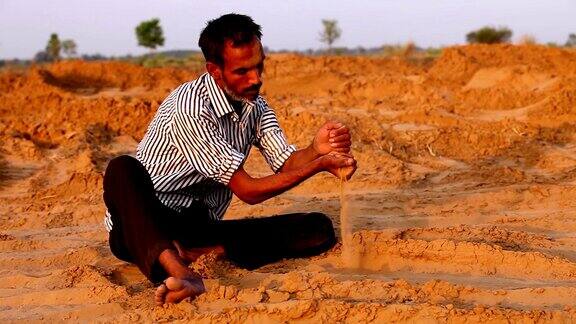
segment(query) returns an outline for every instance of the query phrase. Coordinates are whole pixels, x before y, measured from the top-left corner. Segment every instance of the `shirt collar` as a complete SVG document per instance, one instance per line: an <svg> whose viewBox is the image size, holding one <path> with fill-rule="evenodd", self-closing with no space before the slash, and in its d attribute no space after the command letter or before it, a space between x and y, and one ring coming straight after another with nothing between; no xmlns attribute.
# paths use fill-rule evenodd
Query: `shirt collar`
<svg viewBox="0 0 576 324"><path fill-rule="evenodd" d="M218 117L221 117L229 113L234 112L234 109L227 99L225 94L223 90L218 86L216 82L213 78L209 73L205 73L205 80L204 82L211 102L213 106ZM243 101L243 109L249 108L253 108L256 102Z"/></svg>

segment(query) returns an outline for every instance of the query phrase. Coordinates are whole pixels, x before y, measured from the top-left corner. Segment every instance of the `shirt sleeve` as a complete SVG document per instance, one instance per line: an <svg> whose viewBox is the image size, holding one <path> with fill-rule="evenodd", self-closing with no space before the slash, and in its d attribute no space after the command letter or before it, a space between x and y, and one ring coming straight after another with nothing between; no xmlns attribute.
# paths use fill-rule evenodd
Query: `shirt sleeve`
<svg viewBox="0 0 576 324"><path fill-rule="evenodd" d="M222 134L216 126L207 118L201 116L193 116L181 109L177 109L173 118L171 125L172 128L171 135L173 142L177 148L185 157L188 162L201 174L207 178L212 179L226 185L228 184L234 172L239 168L243 161L245 156L241 153L234 149L230 143L226 142Z"/></svg>
<svg viewBox="0 0 576 324"><path fill-rule="evenodd" d="M280 127L275 114L274 111L265 105L264 110L259 120L257 130L255 146L258 148L273 172L277 173L292 153L296 151L296 146L288 144L284 133Z"/></svg>

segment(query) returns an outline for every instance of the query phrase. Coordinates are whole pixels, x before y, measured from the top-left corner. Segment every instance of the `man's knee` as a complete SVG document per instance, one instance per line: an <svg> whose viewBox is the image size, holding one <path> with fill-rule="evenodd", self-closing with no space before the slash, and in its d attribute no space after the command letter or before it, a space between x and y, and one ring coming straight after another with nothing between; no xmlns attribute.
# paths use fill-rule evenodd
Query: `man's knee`
<svg viewBox="0 0 576 324"><path fill-rule="evenodd" d="M105 175L114 176L118 176L122 174L126 174L127 171L132 170L141 166L140 162L132 156L126 155L121 155L110 160L105 171Z"/></svg>
<svg viewBox="0 0 576 324"><path fill-rule="evenodd" d="M306 218L311 222L315 224L316 226L324 228L328 228L333 230L333 225L331 219L326 215L322 213L318 212L312 212L306 214Z"/></svg>
<svg viewBox="0 0 576 324"><path fill-rule="evenodd" d="M327 244L336 244L336 239L333 224L330 218L326 215L322 213L316 212L305 214L311 228L314 228L315 233L326 241Z"/></svg>
<svg viewBox="0 0 576 324"><path fill-rule="evenodd" d="M134 262L133 258L130 254L125 245L125 241L121 234L118 233L119 229L117 228L112 230L109 234L109 239L108 241L110 249L113 255L117 258L124 261L132 263Z"/></svg>
<svg viewBox="0 0 576 324"><path fill-rule="evenodd" d="M148 174L142 164L138 160L131 156L126 155L122 155L112 159L108 164L104 176L104 188L105 188L115 182L133 181L143 177L148 177Z"/></svg>

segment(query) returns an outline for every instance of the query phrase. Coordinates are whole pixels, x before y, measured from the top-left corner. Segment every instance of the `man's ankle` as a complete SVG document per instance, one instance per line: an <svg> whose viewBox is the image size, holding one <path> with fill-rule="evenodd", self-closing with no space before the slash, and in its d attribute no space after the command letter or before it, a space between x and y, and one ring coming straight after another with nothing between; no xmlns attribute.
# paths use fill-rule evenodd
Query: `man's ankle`
<svg viewBox="0 0 576 324"><path fill-rule="evenodd" d="M176 249L166 249L159 254L158 260L160 264L169 276L171 276L182 279L200 279L200 277L189 268L181 257Z"/></svg>

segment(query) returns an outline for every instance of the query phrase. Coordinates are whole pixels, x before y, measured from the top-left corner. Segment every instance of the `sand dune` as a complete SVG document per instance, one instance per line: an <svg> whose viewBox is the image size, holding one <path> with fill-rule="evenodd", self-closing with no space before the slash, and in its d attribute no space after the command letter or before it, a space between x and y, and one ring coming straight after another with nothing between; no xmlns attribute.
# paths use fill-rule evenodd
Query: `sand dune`
<svg viewBox="0 0 576 324"><path fill-rule="evenodd" d="M359 169L345 190L357 268L347 268L341 259L342 245L322 255L307 259L287 260L249 271L206 254L192 266L206 278L207 293L194 300L164 307L154 307L153 288L135 267L113 258L107 246L107 235L101 223L104 209L101 197L102 173L109 159L119 154L133 154L159 104L172 88L199 75L202 71L164 68L148 69L124 63L68 61L21 71L2 71L0 75L0 316L2 322L25 321L108 321L289 322L524 322L576 322L576 144L576 52L538 46L478 45L448 48L433 62L417 62L398 58L270 56L266 64L264 93L291 141L303 148L326 119L339 119L351 127ZM235 199L225 218L319 210L329 215L340 232L340 196L337 178L320 174L295 189L259 205L249 206ZM249 157L247 168L256 177L271 172L256 152Z"/></svg>

